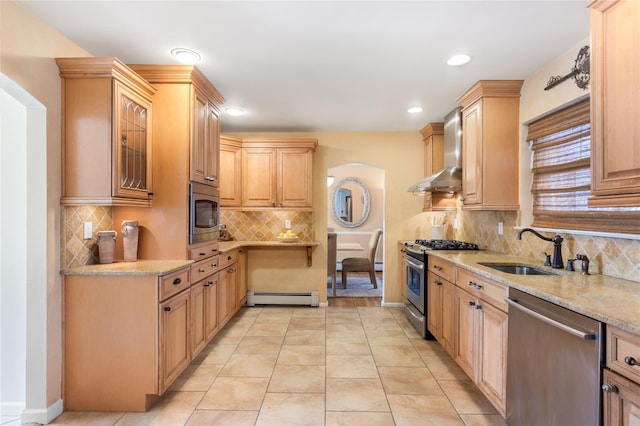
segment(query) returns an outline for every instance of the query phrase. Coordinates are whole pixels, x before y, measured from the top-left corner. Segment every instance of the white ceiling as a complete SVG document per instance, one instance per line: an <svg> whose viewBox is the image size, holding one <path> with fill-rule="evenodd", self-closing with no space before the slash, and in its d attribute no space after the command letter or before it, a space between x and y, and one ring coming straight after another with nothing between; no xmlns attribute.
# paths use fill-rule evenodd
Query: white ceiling
<svg viewBox="0 0 640 426"><path fill-rule="evenodd" d="M140 1L136 2L100 1L18 1L21 5L95 56L114 56L127 63L176 63L168 52L174 47L187 47L198 51L204 59L198 66L226 99L226 106L242 106L247 113L240 117L222 116L222 131L375 131L418 130L429 122L441 121L446 113L456 106L455 100L479 79L525 79L542 66L589 36L588 1L532 1L217 1ZM469 64L455 68L445 64L447 57L465 52L473 58ZM423 113L410 115L405 111L412 106L424 107ZM567 64L567 73L573 64Z"/></svg>

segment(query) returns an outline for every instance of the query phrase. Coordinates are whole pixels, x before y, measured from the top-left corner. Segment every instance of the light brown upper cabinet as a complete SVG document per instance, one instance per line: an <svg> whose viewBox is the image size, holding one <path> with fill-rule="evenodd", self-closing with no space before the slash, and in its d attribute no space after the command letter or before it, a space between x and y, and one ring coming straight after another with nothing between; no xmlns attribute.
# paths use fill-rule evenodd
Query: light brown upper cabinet
<svg viewBox="0 0 640 426"><path fill-rule="evenodd" d="M504 81L480 80L456 101L462 106L463 122L462 126L463 132L462 148L463 154L463 210L519 210L518 190L519 182L518 168L519 160L519 111L520 91L523 81L519 80Z"/></svg>
<svg viewBox="0 0 640 426"><path fill-rule="evenodd" d="M444 123L440 122L433 122L428 124L420 131L423 137L424 147L424 177L428 177L440 171L444 168ZM456 210L455 198L452 194L437 192L428 192L424 194L423 212L434 211Z"/></svg>
<svg viewBox="0 0 640 426"><path fill-rule="evenodd" d="M168 152L185 149L189 149L189 180L217 187L219 170L220 106L224 103L224 99L216 89L196 67L191 65L130 65L130 67L152 84L159 89L154 100L163 111L163 119L159 120L156 135L162 140L158 142ZM188 141L188 147L183 147L183 141ZM168 172L172 169L164 169Z"/></svg>
<svg viewBox="0 0 640 426"><path fill-rule="evenodd" d="M621 206L640 206L640 119L640 57L637 52L640 47L640 2L631 0L614 1L596 1L591 4L591 123L592 147L591 159L592 177L592 196L589 200L589 206L596 207Z"/></svg>
<svg viewBox="0 0 640 426"><path fill-rule="evenodd" d="M242 140L222 135L220 138L220 153L219 157L220 169L220 176L223 177L220 181L219 189L220 193L220 202L222 207L237 207L241 206L242 200L241 194L242 184Z"/></svg>
<svg viewBox="0 0 640 426"><path fill-rule="evenodd" d="M63 181L61 205L116 205L150 206L153 192L152 181L152 100L155 90L149 83L116 58L57 58L56 62L59 68L62 81L62 123Z"/></svg>
<svg viewBox="0 0 640 426"><path fill-rule="evenodd" d="M242 208L311 208L313 204L313 154L317 145L317 140L270 140L244 139L242 153Z"/></svg>

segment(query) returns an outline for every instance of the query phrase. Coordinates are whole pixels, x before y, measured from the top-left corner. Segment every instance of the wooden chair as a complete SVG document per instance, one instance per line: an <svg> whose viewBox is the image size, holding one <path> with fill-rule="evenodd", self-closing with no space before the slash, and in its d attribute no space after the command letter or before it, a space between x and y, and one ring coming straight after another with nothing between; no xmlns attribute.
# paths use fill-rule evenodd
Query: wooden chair
<svg viewBox="0 0 640 426"><path fill-rule="evenodd" d="M327 271L327 276L331 277L333 298L336 296L336 275L337 277L336 268L337 239L337 234L334 232L328 232L328 248Z"/></svg>
<svg viewBox="0 0 640 426"><path fill-rule="evenodd" d="M368 257L357 257L345 258L342 262L342 279L343 287L346 288L347 282L347 272L369 272L371 282L374 288L377 288L377 283L375 273L375 258L377 249L382 232L382 229L375 229L372 233L369 243L368 250Z"/></svg>

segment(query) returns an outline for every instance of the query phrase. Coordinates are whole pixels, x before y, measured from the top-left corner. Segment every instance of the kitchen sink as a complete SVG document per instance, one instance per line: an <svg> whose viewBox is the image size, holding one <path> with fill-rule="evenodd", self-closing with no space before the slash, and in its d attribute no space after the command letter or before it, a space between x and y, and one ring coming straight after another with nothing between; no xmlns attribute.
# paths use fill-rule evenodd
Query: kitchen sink
<svg viewBox="0 0 640 426"><path fill-rule="evenodd" d="M556 274L547 270L533 266L528 265L524 264L506 263L502 263L480 262L479 264L499 271L511 274L520 275L556 275Z"/></svg>

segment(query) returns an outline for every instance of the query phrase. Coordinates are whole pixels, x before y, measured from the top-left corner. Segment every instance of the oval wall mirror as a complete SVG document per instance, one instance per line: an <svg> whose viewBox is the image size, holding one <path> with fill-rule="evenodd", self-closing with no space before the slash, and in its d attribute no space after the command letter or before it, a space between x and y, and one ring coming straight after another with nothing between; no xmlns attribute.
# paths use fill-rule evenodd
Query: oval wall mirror
<svg viewBox="0 0 640 426"><path fill-rule="evenodd" d="M334 188L331 199L331 210L334 220L343 227L353 228L362 225L368 217L370 209L370 200L368 188L363 182L356 178L352 177L348 177L339 181Z"/></svg>

